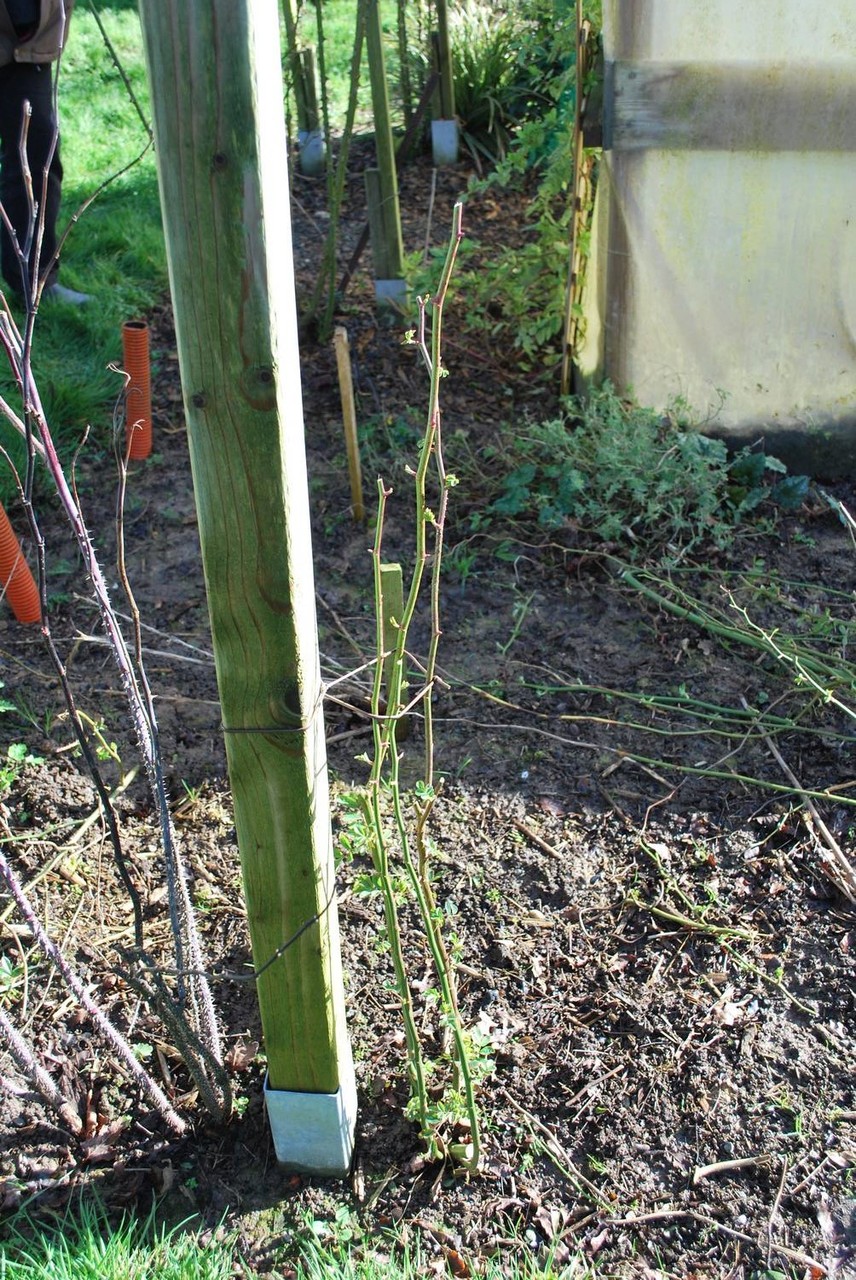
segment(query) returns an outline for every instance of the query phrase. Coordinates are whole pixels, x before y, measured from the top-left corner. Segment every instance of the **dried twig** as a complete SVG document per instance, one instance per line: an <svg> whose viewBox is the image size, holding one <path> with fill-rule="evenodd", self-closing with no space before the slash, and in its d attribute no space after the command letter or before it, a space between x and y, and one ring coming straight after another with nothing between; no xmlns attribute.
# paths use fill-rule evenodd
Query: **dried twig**
<svg viewBox="0 0 856 1280"><path fill-rule="evenodd" d="M771 1153L762 1153L758 1155L716 1162L708 1165L696 1167L692 1180L694 1185L707 1178L724 1173L768 1165L775 1156Z"/></svg>
<svg viewBox="0 0 856 1280"><path fill-rule="evenodd" d="M774 1224L776 1220L783 1195L789 1166L786 1154L782 1159L782 1167L776 1196L769 1215L767 1231L768 1237L767 1267L771 1266L771 1256L775 1247L773 1237Z"/></svg>
<svg viewBox="0 0 856 1280"><path fill-rule="evenodd" d="M856 869L844 854L831 832L822 819L814 803L784 759L773 741L766 733L762 733L765 744L783 772L797 792L811 821L804 818L809 828L823 843L829 856L825 866L828 876L850 902L856 904ZM741 698L742 705L747 706L745 699Z"/></svg>
<svg viewBox="0 0 856 1280"><path fill-rule="evenodd" d="M693 1210L665 1209L658 1211L620 1218L604 1219L604 1225L629 1227L633 1228L647 1223L673 1221L679 1219L687 1219L759 1249L763 1248L757 1239L749 1234L730 1227L706 1215ZM771 1251L800 1265L814 1270L817 1274L826 1275L828 1270L825 1265L810 1256L783 1244L771 1240L768 1247Z"/></svg>
<svg viewBox="0 0 856 1280"><path fill-rule="evenodd" d="M534 845L553 858L558 858L560 855L559 851L555 846L551 845L526 824L520 820L516 819L512 819L512 825Z"/></svg>

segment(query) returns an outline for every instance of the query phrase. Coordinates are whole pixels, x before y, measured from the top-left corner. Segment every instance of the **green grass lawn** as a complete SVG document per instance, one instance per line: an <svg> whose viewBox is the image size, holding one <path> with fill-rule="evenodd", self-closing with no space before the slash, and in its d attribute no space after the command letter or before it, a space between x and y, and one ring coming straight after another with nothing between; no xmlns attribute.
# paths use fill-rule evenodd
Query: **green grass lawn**
<svg viewBox="0 0 856 1280"><path fill-rule="evenodd" d="M243 1276L250 1280L260 1274L251 1259L245 1259L227 1232L219 1231L201 1236L186 1223L169 1230L157 1225L155 1211L143 1219L125 1216L114 1224L96 1202L85 1201L49 1227L41 1227L25 1216L16 1218L0 1243L0 1280L169 1280L228 1280ZM295 1232L295 1239L278 1255L268 1258L264 1275L293 1275L296 1280L412 1280L435 1273L440 1254L429 1260L420 1247L392 1234L365 1232L344 1213L341 1220L348 1243L322 1242L332 1224L307 1219ZM592 1280L597 1273L578 1256L559 1266L550 1255L536 1260L522 1240L515 1255L484 1262L479 1274L483 1280Z"/></svg>
<svg viewBox="0 0 856 1280"><path fill-rule="evenodd" d="M148 1280L156 1275L160 1280L229 1280L233 1276L234 1250L230 1245L215 1238L203 1243L196 1234L178 1229L168 1232L156 1228L153 1215L145 1221L126 1217L113 1226L98 1205L84 1202L77 1217L70 1213L56 1225L48 1228L37 1227L27 1219L13 1225L8 1238L0 1243L0 1280Z"/></svg>
<svg viewBox="0 0 856 1280"><path fill-rule="evenodd" d="M121 359L121 324L142 314L167 291L167 277L153 149L137 161L149 140L91 12L81 3L75 11L67 49L58 78L64 177L61 230L103 183L113 179L71 228L62 253L61 280L94 296L85 309L46 303L38 318L32 365L53 433L70 450L89 424L93 448L104 448L109 442L112 406L122 387L121 379L107 365ZM133 0L113 0L100 6L103 24L146 115L150 112L138 14ZM6 422L0 422L0 441L20 466L24 446ZM7 499L15 490L8 466L0 469L0 498ZM9 394L13 385L7 373L0 384L0 394Z"/></svg>

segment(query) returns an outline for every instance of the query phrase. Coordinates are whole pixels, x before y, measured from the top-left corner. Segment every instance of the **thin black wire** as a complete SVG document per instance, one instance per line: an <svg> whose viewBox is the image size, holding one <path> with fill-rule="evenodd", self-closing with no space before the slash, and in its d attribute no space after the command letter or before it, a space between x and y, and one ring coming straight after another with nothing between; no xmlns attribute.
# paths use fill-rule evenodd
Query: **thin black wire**
<svg viewBox="0 0 856 1280"><path fill-rule="evenodd" d="M304 922L259 968L244 974L221 972L216 969L203 971L184 969L159 968L160 974L174 977L204 977L212 980L239 983L256 981L281 958L283 954L295 944L306 931L321 921L330 909L336 899L336 888L335 883L324 907Z"/></svg>

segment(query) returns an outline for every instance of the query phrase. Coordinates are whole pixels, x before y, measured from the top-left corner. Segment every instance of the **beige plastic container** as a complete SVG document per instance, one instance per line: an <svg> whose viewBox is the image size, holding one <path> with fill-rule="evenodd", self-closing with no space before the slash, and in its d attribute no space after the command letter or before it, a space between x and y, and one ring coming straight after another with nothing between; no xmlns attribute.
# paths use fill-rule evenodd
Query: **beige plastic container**
<svg viewBox="0 0 856 1280"><path fill-rule="evenodd" d="M605 377L646 404L663 407L678 397L737 442L765 437L769 451L816 474L856 474L856 0L604 0L605 97L604 146L595 211L594 241L583 297L585 331L576 364L582 386Z"/></svg>

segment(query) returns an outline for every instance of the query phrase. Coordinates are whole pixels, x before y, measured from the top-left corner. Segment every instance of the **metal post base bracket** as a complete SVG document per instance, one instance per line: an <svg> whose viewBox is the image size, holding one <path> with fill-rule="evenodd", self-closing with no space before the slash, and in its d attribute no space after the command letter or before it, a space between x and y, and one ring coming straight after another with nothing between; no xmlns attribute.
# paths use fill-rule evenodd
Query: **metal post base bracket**
<svg viewBox="0 0 856 1280"><path fill-rule="evenodd" d="M324 136L320 128L310 131L298 131L298 153L300 171L307 176L317 176L323 172L326 164L326 146Z"/></svg>
<svg viewBox="0 0 856 1280"><path fill-rule="evenodd" d="M433 164L438 167L457 165L459 157L459 128L457 119L436 119L431 122L432 150Z"/></svg>
<svg viewBox="0 0 856 1280"><path fill-rule="evenodd" d="M403 312L407 304L407 296L408 290L406 280L397 278L391 279L375 279L375 294L376 304L380 307L384 307L398 311Z"/></svg>
<svg viewBox="0 0 856 1280"><path fill-rule="evenodd" d="M285 1168L296 1172L328 1177L340 1177L348 1174L353 1154L357 1107L355 1078L351 1075L341 1081L339 1090L334 1094L307 1093L270 1089L265 1079L264 1094L277 1160Z"/></svg>

